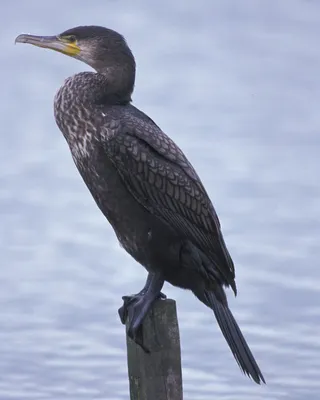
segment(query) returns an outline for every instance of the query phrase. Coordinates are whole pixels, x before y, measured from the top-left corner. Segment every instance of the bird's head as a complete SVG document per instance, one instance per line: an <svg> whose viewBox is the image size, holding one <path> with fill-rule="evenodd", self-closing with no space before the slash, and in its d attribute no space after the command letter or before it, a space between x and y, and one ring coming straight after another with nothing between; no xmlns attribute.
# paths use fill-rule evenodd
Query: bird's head
<svg viewBox="0 0 320 400"><path fill-rule="evenodd" d="M99 72L107 68L120 66L126 64L135 70L135 63L134 58L123 36L113 30L97 26L82 26L73 28L55 36L38 36L26 34L19 35L16 39L14 43L28 43L36 46L53 50L78 59L84 62Z"/></svg>

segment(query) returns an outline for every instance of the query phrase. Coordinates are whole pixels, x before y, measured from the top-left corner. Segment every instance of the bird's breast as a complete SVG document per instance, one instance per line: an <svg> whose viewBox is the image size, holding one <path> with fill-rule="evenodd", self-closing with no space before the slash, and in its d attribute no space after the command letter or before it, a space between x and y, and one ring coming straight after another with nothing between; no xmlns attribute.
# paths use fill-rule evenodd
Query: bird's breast
<svg viewBox="0 0 320 400"><path fill-rule="evenodd" d="M97 128L94 123L90 110L86 108L83 104L71 101L65 90L60 90L56 96L55 103L55 117L57 125L63 134L70 148L74 160L76 164L84 158L88 158L94 150L94 146L97 139Z"/></svg>

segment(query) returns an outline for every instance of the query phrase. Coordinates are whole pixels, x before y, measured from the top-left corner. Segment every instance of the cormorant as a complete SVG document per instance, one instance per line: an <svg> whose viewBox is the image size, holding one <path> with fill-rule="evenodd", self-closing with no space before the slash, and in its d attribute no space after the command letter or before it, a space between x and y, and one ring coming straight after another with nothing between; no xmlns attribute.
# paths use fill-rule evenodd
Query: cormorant
<svg viewBox="0 0 320 400"><path fill-rule="evenodd" d="M122 323L128 318L129 326L128 335L143 347L140 327L145 316L156 299L163 296L161 290L165 281L175 286L191 290L197 298L213 311L222 332L240 368L257 383L266 382L228 306L224 287L231 287L236 296L235 272L233 263L225 244L217 215L202 182L183 152L149 117L130 103L135 81L135 59L123 36L113 30L96 26L81 26L66 31L56 36L18 35L16 41L54 50L81 60L93 68L96 72L82 72L68 78L55 96L54 109L56 121L70 148L73 159L82 177L98 206L113 228L122 247L148 271L147 281L142 291L135 295L123 297L124 303L119 312Z"/></svg>

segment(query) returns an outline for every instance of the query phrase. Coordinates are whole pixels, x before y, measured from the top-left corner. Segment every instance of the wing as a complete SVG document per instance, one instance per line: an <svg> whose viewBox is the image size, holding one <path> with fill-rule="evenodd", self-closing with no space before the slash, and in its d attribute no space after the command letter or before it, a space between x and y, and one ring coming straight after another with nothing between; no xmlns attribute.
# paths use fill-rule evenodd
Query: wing
<svg viewBox="0 0 320 400"><path fill-rule="evenodd" d="M222 282L235 289L234 276L234 265L226 247L221 233L219 220L211 202L196 172L179 147L154 124L152 120L131 114L121 117L121 126L117 127L117 134L105 136L104 146L105 150L135 199L153 214L164 220L205 252L216 270L220 272Z"/></svg>

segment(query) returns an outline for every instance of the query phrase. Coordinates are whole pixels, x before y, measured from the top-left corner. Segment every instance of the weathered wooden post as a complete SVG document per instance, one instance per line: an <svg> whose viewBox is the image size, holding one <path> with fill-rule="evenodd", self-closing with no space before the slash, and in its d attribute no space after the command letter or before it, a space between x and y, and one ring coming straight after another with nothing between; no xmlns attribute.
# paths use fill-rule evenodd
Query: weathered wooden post
<svg viewBox="0 0 320 400"><path fill-rule="evenodd" d="M174 300L168 299L157 301L143 323L143 337L144 345L150 350L150 354L146 353L127 336L127 347L128 369L130 388L130 400L183 400L182 385L181 358L179 330L176 309L176 304Z"/></svg>

